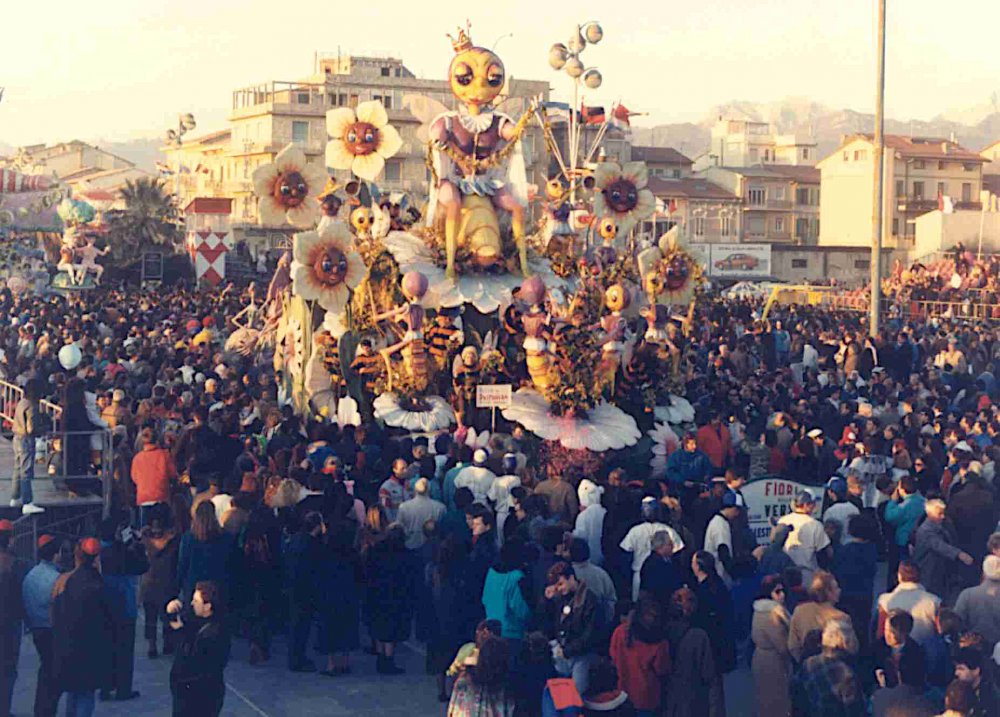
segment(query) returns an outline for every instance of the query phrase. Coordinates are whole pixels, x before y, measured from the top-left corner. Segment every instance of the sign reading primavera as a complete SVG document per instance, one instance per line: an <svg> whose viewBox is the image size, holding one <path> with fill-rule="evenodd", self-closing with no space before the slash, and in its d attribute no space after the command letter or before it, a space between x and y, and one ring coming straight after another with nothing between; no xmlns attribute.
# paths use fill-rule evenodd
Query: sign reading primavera
<svg viewBox="0 0 1000 717"><path fill-rule="evenodd" d="M477 408L507 409L511 406L512 394L512 387L509 383L499 385L479 385L476 389L476 404Z"/></svg>

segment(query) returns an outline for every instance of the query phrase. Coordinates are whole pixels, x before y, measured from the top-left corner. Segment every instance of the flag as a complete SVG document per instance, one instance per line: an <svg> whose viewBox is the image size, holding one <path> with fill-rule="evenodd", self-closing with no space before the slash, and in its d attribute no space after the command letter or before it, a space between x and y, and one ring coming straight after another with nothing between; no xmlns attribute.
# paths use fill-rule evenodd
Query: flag
<svg viewBox="0 0 1000 717"><path fill-rule="evenodd" d="M617 104L612 111L612 116L610 122L614 127L625 130L630 129L630 117L633 113L628 110L623 104Z"/></svg>
<svg viewBox="0 0 1000 717"><path fill-rule="evenodd" d="M585 105L581 105L581 121L587 125L599 125L605 123L605 111L603 106L590 107Z"/></svg>
<svg viewBox="0 0 1000 717"><path fill-rule="evenodd" d="M553 102L543 102L541 106L545 113L546 117L552 120L557 120L569 121L571 109L569 103Z"/></svg>
<svg viewBox="0 0 1000 717"><path fill-rule="evenodd" d="M677 204L676 199L670 199L668 206L668 213L672 215L677 211Z"/></svg>
<svg viewBox="0 0 1000 717"><path fill-rule="evenodd" d="M173 170L167 165L161 162L157 161L155 164L157 170L161 175L168 176L173 174Z"/></svg>

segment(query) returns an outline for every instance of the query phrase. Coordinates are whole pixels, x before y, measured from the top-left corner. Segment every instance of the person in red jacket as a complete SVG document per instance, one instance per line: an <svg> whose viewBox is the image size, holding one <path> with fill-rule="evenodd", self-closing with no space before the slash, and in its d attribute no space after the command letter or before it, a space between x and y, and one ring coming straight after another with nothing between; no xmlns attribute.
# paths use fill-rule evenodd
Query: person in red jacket
<svg viewBox="0 0 1000 717"><path fill-rule="evenodd" d="M650 596L643 595L629 620L618 626L612 636L609 653L617 669L619 688L627 694L640 717L647 715L651 717L659 712L661 700L661 688L664 678L670 673L671 665L669 646L662 632L662 609L659 602Z"/></svg>
<svg viewBox="0 0 1000 717"><path fill-rule="evenodd" d="M139 508L140 516L140 525L144 527L150 524L153 518L159 516L165 524L169 515L170 485L177 477L176 467L170 452L159 445L154 430L149 426L142 428L141 437L143 446L141 451L134 456L131 466L131 478L136 487L136 504Z"/></svg>
<svg viewBox="0 0 1000 717"><path fill-rule="evenodd" d="M728 429L723 423L721 417L716 411L710 415L709 423L698 429L696 439L698 448L708 456L713 466L717 469L723 470L733 458L734 454L730 433Z"/></svg>

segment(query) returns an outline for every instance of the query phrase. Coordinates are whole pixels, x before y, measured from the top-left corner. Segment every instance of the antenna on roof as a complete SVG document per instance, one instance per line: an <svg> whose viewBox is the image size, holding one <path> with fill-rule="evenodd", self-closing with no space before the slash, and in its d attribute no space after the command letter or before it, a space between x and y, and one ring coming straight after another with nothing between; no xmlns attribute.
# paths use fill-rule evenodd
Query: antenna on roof
<svg viewBox="0 0 1000 717"><path fill-rule="evenodd" d="M2 102L3 95L5 90L5 87L0 87L0 102Z"/></svg>

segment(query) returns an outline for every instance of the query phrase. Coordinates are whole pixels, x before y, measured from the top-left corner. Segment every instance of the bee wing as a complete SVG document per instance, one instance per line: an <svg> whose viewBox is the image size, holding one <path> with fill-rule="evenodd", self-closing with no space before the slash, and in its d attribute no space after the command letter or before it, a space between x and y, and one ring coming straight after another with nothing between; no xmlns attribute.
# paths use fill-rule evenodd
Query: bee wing
<svg viewBox="0 0 1000 717"><path fill-rule="evenodd" d="M409 110L411 114L422 123L416 134L418 139L421 143L426 143L429 138L429 129L433 120L442 113L449 111L448 107L436 100L424 95L414 94L405 94L402 101L403 107Z"/></svg>

